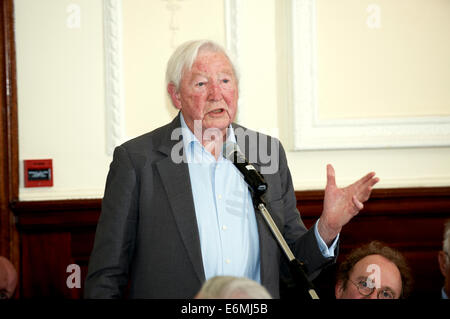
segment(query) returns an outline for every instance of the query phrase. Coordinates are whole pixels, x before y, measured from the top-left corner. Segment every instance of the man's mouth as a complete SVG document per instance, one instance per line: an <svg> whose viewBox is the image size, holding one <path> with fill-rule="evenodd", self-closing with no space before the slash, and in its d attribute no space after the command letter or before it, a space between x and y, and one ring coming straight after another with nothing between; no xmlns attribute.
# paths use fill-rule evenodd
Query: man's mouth
<svg viewBox="0 0 450 319"><path fill-rule="evenodd" d="M220 114L224 112L225 110L222 108L218 108L220 109L216 109L212 111L211 112L211 113L218 114Z"/></svg>

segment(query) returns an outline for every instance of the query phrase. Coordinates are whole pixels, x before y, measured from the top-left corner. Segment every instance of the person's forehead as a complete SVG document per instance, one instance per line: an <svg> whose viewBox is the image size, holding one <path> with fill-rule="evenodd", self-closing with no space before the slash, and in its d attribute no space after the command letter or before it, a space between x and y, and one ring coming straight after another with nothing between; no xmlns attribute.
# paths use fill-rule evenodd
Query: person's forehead
<svg viewBox="0 0 450 319"><path fill-rule="evenodd" d="M401 288L401 276L400 271L396 265L392 261L380 255L370 255L363 258L355 264L350 275L354 278L362 277L366 277L372 275L376 276L378 273L380 276L380 280L382 281L382 285L386 284L395 289L397 285L400 290Z"/></svg>
<svg viewBox="0 0 450 319"><path fill-rule="evenodd" d="M361 278L370 276L374 276L375 281L379 270L379 276L380 283L382 287L388 287L395 291L397 294L401 294L402 285L402 281L400 271L394 263L388 259L380 255L370 255L363 258L355 264L352 270L351 275L353 279Z"/></svg>
<svg viewBox="0 0 450 319"><path fill-rule="evenodd" d="M384 257L380 255L369 255L367 256L366 256L361 259L354 265L353 270L359 270L362 272L369 272L369 273L373 272L372 267L368 267L371 265L376 265L380 267L383 266L391 264L395 266L391 261Z"/></svg>
<svg viewBox="0 0 450 319"><path fill-rule="evenodd" d="M14 267L10 261L3 257L1 257L0 260L0 271L9 271L7 272L13 271Z"/></svg>
<svg viewBox="0 0 450 319"><path fill-rule="evenodd" d="M227 56L223 53L219 51L200 51L195 60L190 71L194 73L197 72L206 72L212 67L218 68L224 72L234 72L230 61Z"/></svg>

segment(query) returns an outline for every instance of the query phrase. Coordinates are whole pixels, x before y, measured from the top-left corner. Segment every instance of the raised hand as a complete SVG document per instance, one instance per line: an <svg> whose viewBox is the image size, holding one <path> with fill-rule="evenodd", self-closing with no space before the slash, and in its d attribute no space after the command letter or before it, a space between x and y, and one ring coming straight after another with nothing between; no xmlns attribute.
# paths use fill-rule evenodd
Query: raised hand
<svg viewBox="0 0 450 319"><path fill-rule="evenodd" d="M335 173L333 166L329 164L327 166L327 183L325 191L323 211L318 224L318 230L320 235L327 245L330 245L345 224L346 224L364 207L363 203L369 199L373 186L379 181L374 172L369 173L354 183L344 188L338 188L336 184Z"/></svg>

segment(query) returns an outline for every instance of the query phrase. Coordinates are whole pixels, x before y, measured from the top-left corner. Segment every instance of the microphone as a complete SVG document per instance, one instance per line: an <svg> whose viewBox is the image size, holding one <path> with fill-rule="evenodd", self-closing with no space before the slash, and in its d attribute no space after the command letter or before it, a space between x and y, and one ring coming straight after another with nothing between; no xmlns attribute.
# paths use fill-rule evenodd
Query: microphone
<svg viewBox="0 0 450 319"><path fill-rule="evenodd" d="M261 213L264 219L276 240L285 254L289 261L289 267L298 288L305 287L305 293L312 299L319 299L314 287L308 278L301 262L297 259L295 257L272 218L261 197L267 190L268 185L265 181L263 176L258 172L254 166L250 164L240 150L238 145L233 142L225 142L223 145L222 153L224 157L232 162L240 172L242 174L245 181L256 197L252 200L256 201L255 205Z"/></svg>
<svg viewBox="0 0 450 319"><path fill-rule="evenodd" d="M224 142L222 153L224 157L232 162L240 172L243 176L244 180L253 192L255 194L259 196L263 195L267 190L267 184L264 179L264 178L256 169L253 165L249 163L245 157L241 152L238 145L232 142Z"/></svg>

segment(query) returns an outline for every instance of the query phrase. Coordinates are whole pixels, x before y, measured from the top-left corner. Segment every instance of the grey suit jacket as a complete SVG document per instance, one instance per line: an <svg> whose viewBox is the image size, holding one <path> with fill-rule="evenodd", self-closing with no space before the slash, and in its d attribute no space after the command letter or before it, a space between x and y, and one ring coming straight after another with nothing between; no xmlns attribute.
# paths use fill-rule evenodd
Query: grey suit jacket
<svg viewBox="0 0 450 319"><path fill-rule="evenodd" d="M181 137L179 134L171 138L172 132L180 126L179 114L171 123L127 142L115 149L107 179L101 214L97 227L94 246L90 259L84 292L86 298L120 298L129 283L128 297L133 298L192 298L199 290L205 279L195 210L187 162L175 163L171 158L171 152L179 145ZM312 274L336 259L324 258L319 250L313 229L307 230L300 218L285 154L281 144L275 142L279 169L272 174L263 174L269 187L265 197L268 209L294 254L305 263L308 273ZM279 297L279 277L285 258L259 212L256 212L260 246L261 282L275 298ZM258 144L246 145L241 144L240 148L247 153L255 150ZM242 127L233 124L239 142L239 133L243 131ZM260 139L268 137L258 133L246 130ZM262 169L258 159L254 164L257 169ZM269 137L270 142L278 141Z"/></svg>

